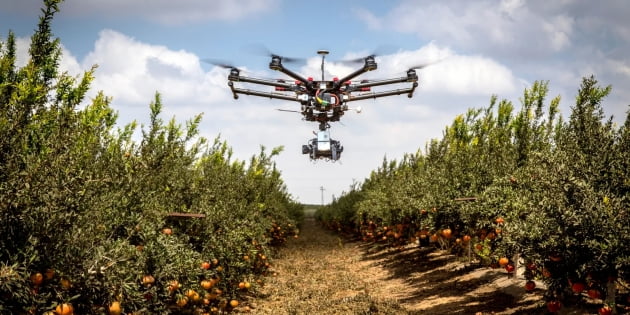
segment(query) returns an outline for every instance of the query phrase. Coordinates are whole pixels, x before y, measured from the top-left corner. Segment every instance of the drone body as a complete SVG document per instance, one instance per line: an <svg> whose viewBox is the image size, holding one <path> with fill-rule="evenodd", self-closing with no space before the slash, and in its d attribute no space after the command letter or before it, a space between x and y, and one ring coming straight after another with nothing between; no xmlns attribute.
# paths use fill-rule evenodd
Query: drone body
<svg viewBox="0 0 630 315"><path fill-rule="evenodd" d="M282 62L288 58L272 54L269 68L283 73L290 77L295 81L261 79L247 76L241 76L239 69L231 66L224 66L230 69L228 84L233 94L234 99L238 99L239 94L250 95L297 102L301 105L299 111L294 111L302 114L303 120L316 122L320 123L316 138L311 139L307 145L303 145L302 152L309 155L312 160L322 159L335 161L340 158L343 148L339 142L330 138L329 122L339 121L345 112L349 110L348 103L356 101L405 94L411 99L418 84L418 78L415 71L417 67L408 69L404 77L381 80L362 80L355 84L352 80L365 73L378 69L374 54L354 61L363 61L362 67L340 79L336 77L331 80L324 80L324 60L329 51L321 50L317 53L322 56L322 75L321 80L315 80L311 77L305 78L285 67ZM234 82L243 82L274 87L274 91L269 92L236 87ZM410 87L406 88L375 92L371 91L371 87L410 82Z"/></svg>

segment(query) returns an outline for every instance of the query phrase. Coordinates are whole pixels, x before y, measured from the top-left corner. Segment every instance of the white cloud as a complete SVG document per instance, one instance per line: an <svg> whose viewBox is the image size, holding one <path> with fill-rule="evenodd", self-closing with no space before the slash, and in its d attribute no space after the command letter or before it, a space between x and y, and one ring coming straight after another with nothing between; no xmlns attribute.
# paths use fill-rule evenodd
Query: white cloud
<svg viewBox="0 0 630 315"><path fill-rule="evenodd" d="M134 17L169 25L214 20L235 20L273 10L279 5L279 0L180 0L176 1L170 0L136 0L132 1L124 0L66 0L60 6L61 11L65 14L76 16L124 17ZM0 9L8 12L27 13L37 12L42 5L42 1L27 0L3 0L0 4Z"/></svg>
<svg viewBox="0 0 630 315"><path fill-rule="evenodd" d="M405 0L390 11L379 17L370 12L360 12L357 16L369 26L382 25L397 31L417 34L422 39L431 40L460 49L476 51L486 54L500 54L506 57L512 56L517 58L544 55L549 54L549 47L553 48L552 53L567 48L571 43L574 25L572 18L560 12L546 16L530 9L530 5L521 0L506 0L499 2L486 0L482 1L417 1Z"/></svg>
<svg viewBox="0 0 630 315"><path fill-rule="evenodd" d="M439 2L424 0L402 0L387 11L356 10L356 16L369 27L380 26L378 31L414 34L423 41L432 41L441 47L447 47L463 56L454 56L452 64L445 62L422 71L427 89L434 83L455 93L472 90L489 91L502 94L513 88L521 90L530 82L537 80L550 80L550 95L562 94L563 100L561 106L567 115L582 77L594 75L603 86L613 84L613 90L607 101L607 113L619 118L625 118L630 94L625 87L630 85L627 52L630 48L630 23L628 2L624 0L611 0L603 4L598 2L566 0L562 1L535 0L469 1L445 0ZM510 77L515 72L522 79L504 81L500 78ZM470 85L477 78L490 84ZM463 78L456 72L460 68L465 71ZM442 72L436 77L431 77L435 72Z"/></svg>

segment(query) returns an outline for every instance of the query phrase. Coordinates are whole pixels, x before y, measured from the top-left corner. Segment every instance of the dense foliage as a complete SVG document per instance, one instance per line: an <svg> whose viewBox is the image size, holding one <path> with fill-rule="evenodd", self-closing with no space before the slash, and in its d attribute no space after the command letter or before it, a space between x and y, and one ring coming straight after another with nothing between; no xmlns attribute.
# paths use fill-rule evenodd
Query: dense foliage
<svg viewBox="0 0 630 315"><path fill-rule="evenodd" d="M548 300L574 304L583 290L613 303L616 286L624 288L630 279L630 114L622 126L617 126L603 115L602 101L610 93L611 87L600 87L594 77L584 78L567 122L558 114L559 96L548 101L548 82L536 82L523 92L521 109L515 112L513 103L492 97L489 107L469 110L466 114L457 116L445 130L443 138L432 140L422 152L406 155L399 161L386 161L359 186L355 187L318 213L320 219L331 227L359 233L364 240L391 244L398 246L417 241L422 245L435 244L457 253L474 255L479 262L506 266L509 272L518 261L527 266L525 276L529 279L544 279L548 287L547 296Z"/></svg>
<svg viewBox="0 0 630 315"><path fill-rule="evenodd" d="M154 314L228 310L236 306L239 294L256 285L256 277L268 269L272 246L295 233L302 208L291 199L272 160L282 148L266 153L264 148L248 162L233 160L228 144L218 139L209 142L197 135L201 117L197 116L182 125L173 120L166 122L160 118L162 104L158 93L150 106L150 123L138 133L136 122L120 128L116 126L117 115L110 106L110 99L102 93L90 100L86 98L96 67L77 78L59 72L60 48L58 39L53 39L50 24L61 0L46 0L38 27L31 39L30 58L24 67L16 67L16 40L11 32L0 47L0 236L0 314L56 312L60 314L140 313Z"/></svg>

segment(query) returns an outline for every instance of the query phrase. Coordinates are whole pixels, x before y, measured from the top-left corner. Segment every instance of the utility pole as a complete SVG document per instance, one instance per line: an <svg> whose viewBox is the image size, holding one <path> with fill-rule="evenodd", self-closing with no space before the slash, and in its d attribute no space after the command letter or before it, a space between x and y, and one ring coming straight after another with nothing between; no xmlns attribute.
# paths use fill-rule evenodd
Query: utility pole
<svg viewBox="0 0 630 315"><path fill-rule="evenodd" d="M321 193L321 204L323 207L324 203L324 190L325 190L323 186L320 187Z"/></svg>

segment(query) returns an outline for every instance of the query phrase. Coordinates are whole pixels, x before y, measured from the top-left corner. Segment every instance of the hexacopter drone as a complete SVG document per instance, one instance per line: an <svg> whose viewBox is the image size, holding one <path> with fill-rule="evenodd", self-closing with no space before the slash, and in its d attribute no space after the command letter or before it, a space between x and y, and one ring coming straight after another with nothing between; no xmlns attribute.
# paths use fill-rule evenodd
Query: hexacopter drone
<svg viewBox="0 0 630 315"><path fill-rule="evenodd" d="M343 150L340 142L330 138L330 122L339 121L346 111L350 110L347 104L356 101L405 94L411 99L418 84L418 78L415 69L423 69L424 65L409 68L404 77L380 80L361 80L355 84L352 80L369 71L377 70L375 55L371 55L350 61L357 62L364 62L362 67L340 79L335 77L330 80L325 80L324 75L325 56L330 53L326 50L321 50L317 52L322 58L321 68L322 72L321 80L315 80L311 77L305 78L283 66L283 60L287 63L296 59L272 54L269 68L283 73L294 79L293 83L283 79L273 80L242 76L239 69L231 65L213 62L213 64L230 69L228 77L228 84L233 94L234 99L238 99L240 94L299 102L301 106L301 110L281 110L301 113L305 121L319 122L319 130L316 134L316 137L309 140L308 144L302 146L302 154L308 154L311 160L321 159L335 161L339 159ZM274 87L274 91L261 91L236 87L234 82L243 82ZM401 83L410 83L411 87L376 92L371 90L372 87ZM356 111L361 111L359 106Z"/></svg>

